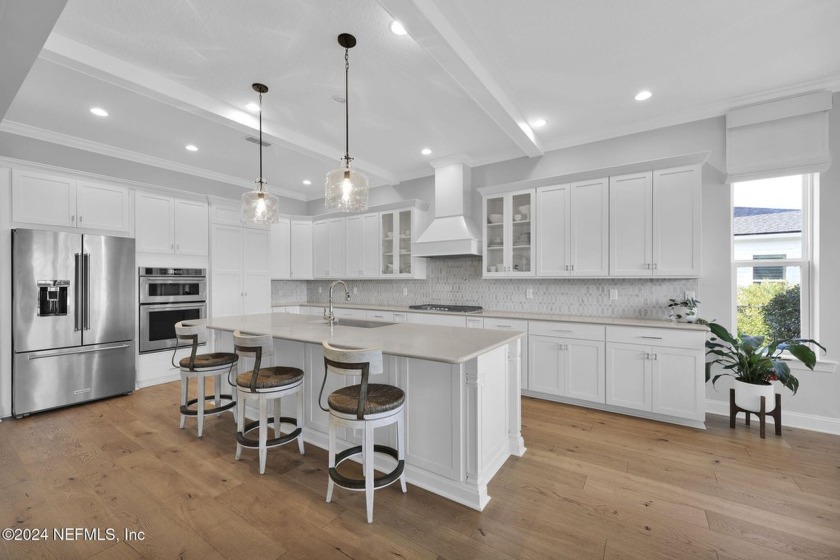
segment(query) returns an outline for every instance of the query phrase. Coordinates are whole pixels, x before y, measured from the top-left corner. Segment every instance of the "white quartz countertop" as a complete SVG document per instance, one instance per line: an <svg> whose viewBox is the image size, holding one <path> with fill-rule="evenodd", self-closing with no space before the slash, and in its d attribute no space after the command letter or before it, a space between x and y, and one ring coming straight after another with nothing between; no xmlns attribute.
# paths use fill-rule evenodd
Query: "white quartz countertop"
<svg viewBox="0 0 840 560"><path fill-rule="evenodd" d="M622 317L584 316L526 312L512 312L485 310L479 313L451 313L410 309L406 307L387 306L374 304L364 304L334 303L333 308L373 310L398 312L425 313L444 315L459 315L469 317L477 317L564 322L582 323L621 326L632 326L692 330L708 331L707 326L689 323L684 323L662 319L627 318ZM302 302L300 303L286 303L276 304L272 306L277 308L293 306L301 306L323 308L327 304Z"/></svg>
<svg viewBox="0 0 840 560"><path fill-rule="evenodd" d="M522 337L523 333L515 332L403 323L397 323L375 328L361 328L337 324L331 327L319 317L305 315L278 313L221 317L192 321L188 323L205 324L210 328L228 331L240 330L249 334L268 334L275 338L317 344L328 340L331 344L353 348L380 348L384 354L449 363L463 363L491 350Z"/></svg>

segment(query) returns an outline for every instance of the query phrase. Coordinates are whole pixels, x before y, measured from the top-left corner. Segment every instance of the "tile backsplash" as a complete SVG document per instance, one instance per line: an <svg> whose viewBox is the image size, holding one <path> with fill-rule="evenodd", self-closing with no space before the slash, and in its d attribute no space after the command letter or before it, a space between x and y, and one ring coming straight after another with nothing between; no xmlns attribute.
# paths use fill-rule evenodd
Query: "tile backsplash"
<svg viewBox="0 0 840 560"><path fill-rule="evenodd" d="M669 314L666 305L669 298L682 298L687 290L697 292L698 279L481 279L481 257L450 257L428 259L426 280L348 280L352 295L351 303L402 306L424 303L442 303L462 305L480 305L489 310L557 313L586 316L664 318ZM272 284L272 303L300 301L325 303L330 281L287 282L275 280ZM611 301L608 295L611 289L618 290L618 300ZM533 290L533 298L528 299L525 292L529 289Z"/></svg>

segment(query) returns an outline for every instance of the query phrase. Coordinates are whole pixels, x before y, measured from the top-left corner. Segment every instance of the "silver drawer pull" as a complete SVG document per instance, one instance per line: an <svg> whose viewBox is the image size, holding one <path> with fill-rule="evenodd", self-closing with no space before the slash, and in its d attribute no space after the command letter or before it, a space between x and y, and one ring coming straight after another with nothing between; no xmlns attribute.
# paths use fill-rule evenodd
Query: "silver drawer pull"
<svg viewBox="0 0 840 560"><path fill-rule="evenodd" d="M513 328L509 325L496 325L496 327L494 328L501 329L508 329Z"/></svg>
<svg viewBox="0 0 840 560"><path fill-rule="evenodd" d="M651 336L640 336L640 338L645 339L651 339L658 340L662 340L663 337Z"/></svg>
<svg viewBox="0 0 840 560"><path fill-rule="evenodd" d="M565 329L550 329L551 332L574 332L573 330Z"/></svg>

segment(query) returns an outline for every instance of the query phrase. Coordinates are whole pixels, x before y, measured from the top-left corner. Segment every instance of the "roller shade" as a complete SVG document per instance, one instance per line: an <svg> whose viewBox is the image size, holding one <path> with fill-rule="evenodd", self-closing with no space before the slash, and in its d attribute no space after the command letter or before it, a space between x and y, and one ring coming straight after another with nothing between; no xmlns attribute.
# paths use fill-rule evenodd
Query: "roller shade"
<svg viewBox="0 0 840 560"><path fill-rule="evenodd" d="M726 115L726 166L728 183L772 177L826 171L830 165L828 112L832 107L832 92L817 92L731 110Z"/></svg>

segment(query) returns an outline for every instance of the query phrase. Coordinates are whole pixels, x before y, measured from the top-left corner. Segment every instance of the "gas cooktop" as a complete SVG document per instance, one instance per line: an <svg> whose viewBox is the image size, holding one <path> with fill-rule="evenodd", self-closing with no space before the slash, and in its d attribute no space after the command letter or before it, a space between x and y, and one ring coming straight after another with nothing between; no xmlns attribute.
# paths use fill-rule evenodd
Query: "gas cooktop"
<svg viewBox="0 0 840 560"><path fill-rule="evenodd" d="M483 307L479 306L454 305L438 304L421 304L419 305L413 305L409 306L409 309L431 311L437 311L455 313L479 313L483 311Z"/></svg>

